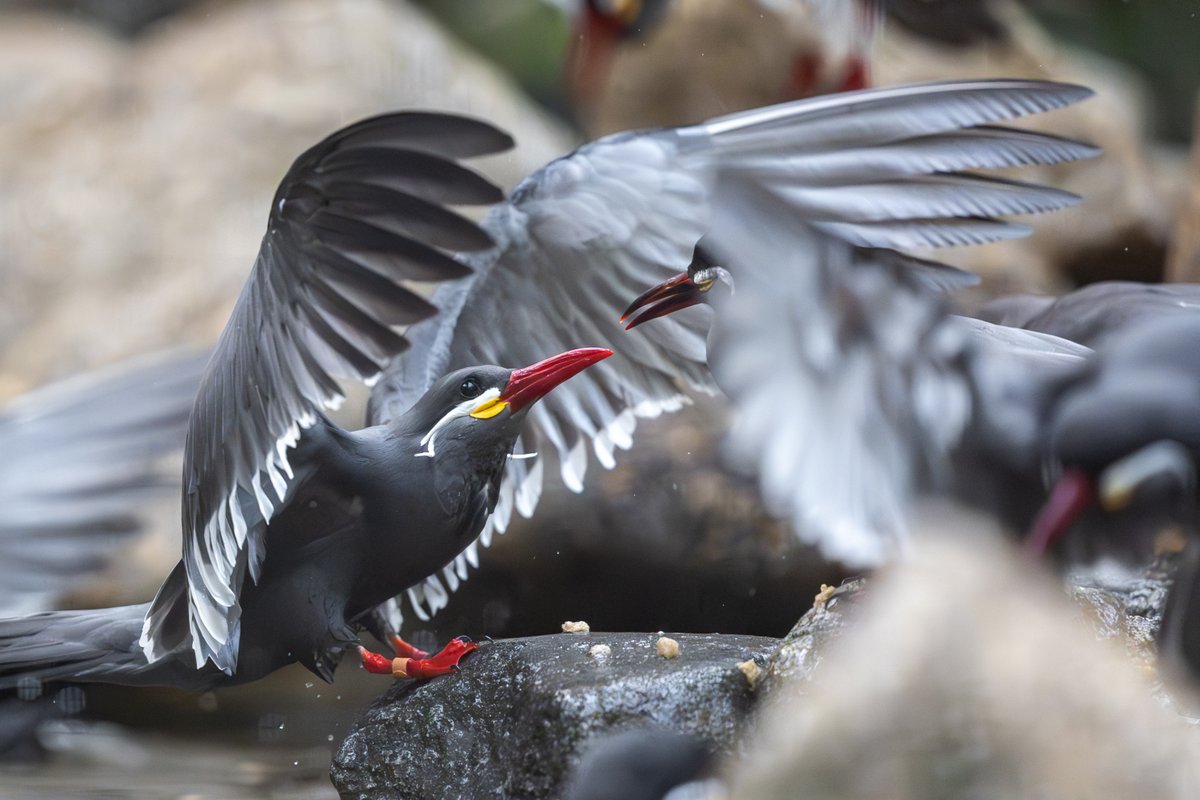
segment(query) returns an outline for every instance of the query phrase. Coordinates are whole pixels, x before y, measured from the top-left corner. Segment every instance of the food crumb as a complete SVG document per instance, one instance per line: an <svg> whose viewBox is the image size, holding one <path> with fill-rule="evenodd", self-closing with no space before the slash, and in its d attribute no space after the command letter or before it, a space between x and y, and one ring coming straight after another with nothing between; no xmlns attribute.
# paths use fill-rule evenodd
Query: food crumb
<svg viewBox="0 0 1200 800"><path fill-rule="evenodd" d="M590 647L589 654L595 658L601 660L608 658L611 654L611 649L608 645L602 644L598 644Z"/></svg>
<svg viewBox="0 0 1200 800"><path fill-rule="evenodd" d="M763 670L755 660L751 659L737 663L737 666L744 676L749 684L752 691L756 689L763 672Z"/></svg>
<svg viewBox="0 0 1200 800"><path fill-rule="evenodd" d="M820 590L814 598L813 607L816 609L824 608L829 599L831 598L836 590L836 586L822 584Z"/></svg>
<svg viewBox="0 0 1200 800"><path fill-rule="evenodd" d="M664 658L671 659L678 657L680 654L680 645L676 640L663 636L658 639L656 643L656 649L658 654Z"/></svg>
<svg viewBox="0 0 1200 800"><path fill-rule="evenodd" d="M567 633L586 633L590 632L590 625L585 621L566 621L562 623L562 632Z"/></svg>

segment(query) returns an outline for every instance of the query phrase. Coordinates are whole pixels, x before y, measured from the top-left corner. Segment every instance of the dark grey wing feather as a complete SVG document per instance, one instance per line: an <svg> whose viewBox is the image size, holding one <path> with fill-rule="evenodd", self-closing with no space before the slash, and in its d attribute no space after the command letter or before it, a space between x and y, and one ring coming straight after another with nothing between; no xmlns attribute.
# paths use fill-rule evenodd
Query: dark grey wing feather
<svg viewBox="0 0 1200 800"><path fill-rule="evenodd" d="M44 610L87 574L103 568L128 539L145 527L145 505L178 491L177 462L168 456L182 451L187 422L207 356L194 353L170 353L146 357L72 378L22 396L0 412L0 582L0 614L8 616Z"/></svg>
<svg viewBox="0 0 1200 800"><path fill-rule="evenodd" d="M198 667L208 658L228 673L236 664L240 587L246 573L256 580L264 557L263 530L286 494L292 474L287 451L323 411L342 400L337 378L375 381L388 361L408 345L392 326L412 324L432 315L436 309L401 284L405 280L442 281L467 276L470 270L448 253L489 247L491 239L473 223L443 208L442 203L492 203L502 198L500 190L452 160L507 149L513 143L507 135L480 121L442 114L398 113L368 119L340 130L301 155L288 171L276 193L258 259L216 348L201 387L188 431L183 490L184 565L187 571L190 639ZM163 597L151 607L141 641L149 659L156 660L180 641L179 631L164 631L172 598Z"/></svg>
<svg viewBox="0 0 1200 800"><path fill-rule="evenodd" d="M1033 80L962 82L886 88L813 99L735 114L687 128L608 136L550 164L526 180L484 223L498 247L471 260L476 275L464 282L440 287L433 300L441 316L411 329L415 350L394 364L372 395L371 420L378 423L400 414L444 371L485 361L514 367L573 346L610 346L618 354L555 391L531 411L525 447L556 450L564 485L581 489L591 450L602 465L612 465L614 448L629 447L638 419L682 407L688 390L711 391L705 349L709 309L690 309L626 334L617 321L626 304L646 288L687 267L698 239L721 222L716 201L728 186L752 185L770 193L773 203L786 210L794 248L802 255L819 236L876 250L876 258L911 272L924 283L949 287L970 281L961 272L880 248L940 246L983 242L1028 234L1029 228L989 218L994 214L1054 209L1075 202L1075 196L1039 187L954 173L962 170L1060 162L1096 155L1095 148L1036 133L987 126L1024 115L1063 107L1090 95L1087 89ZM508 469L497 508L480 542L504 527L512 511L533 512L544 472L531 465L524 472ZM477 556L477 545L444 571L410 593L422 617L441 603Z"/></svg>
<svg viewBox="0 0 1200 800"><path fill-rule="evenodd" d="M1092 284L1058 297L1042 297L1027 295L1003 297L990 301L979 310L979 316L989 320L1050 334L1096 348L1109 336L1143 322L1175 315L1195 315L1200 306L1200 284L1152 284L1112 281Z"/></svg>

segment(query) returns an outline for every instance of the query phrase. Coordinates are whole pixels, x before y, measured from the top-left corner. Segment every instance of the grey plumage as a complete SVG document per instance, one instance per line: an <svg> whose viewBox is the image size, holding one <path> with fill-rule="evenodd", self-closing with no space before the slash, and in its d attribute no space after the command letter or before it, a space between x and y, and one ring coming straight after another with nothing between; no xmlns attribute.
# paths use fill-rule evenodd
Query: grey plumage
<svg viewBox="0 0 1200 800"><path fill-rule="evenodd" d="M1200 285L1183 283L1171 284L1152 284L1116 281L1091 284L1061 296L1011 295L994 299L986 303L976 312L976 316L1000 324L1048 333L1090 346L1097 346L1108 334L1130 328L1143 322L1176 315L1194 316L1200 308Z"/></svg>
<svg viewBox="0 0 1200 800"><path fill-rule="evenodd" d="M214 353L189 423L183 486L184 563L188 578L189 631L165 630L161 621L170 618L162 604L153 606L141 639L149 660L158 660L190 640L198 668L208 659L230 672L237 657L238 592L244 577L260 578L266 526L286 496L293 472L286 449L343 395L334 378L376 379L387 361L407 346L391 326L414 323L435 313L434 308L399 283L403 280L445 280L468 275L468 269L439 248L469 250L490 246L490 238L475 225L441 205L494 202L502 195L497 188L453 160L507 149L512 139L484 122L444 115L409 113L378 116L340 130L297 158L276 193L258 259Z"/></svg>
<svg viewBox="0 0 1200 800"><path fill-rule="evenodd" d="M629 446L637 418L679 408L690 391L713 391L704 351L708 312L699 308L631 337L616 322L631 292L686 265L701 237L738 219L724 200L745 186L767 195L783 215L775 232L801 230L790 242L803 249L813 237L901 272L955 283L959 274L879 249L902 242L929 245L1003 238L1025 230L980 214L1059 208L1075 199L1063 192L944 172L984 165L1047 163L1094 154L1092 148L1032 134L991 129L979 140L963 130L1067 105L1088 95L1085 89L1033 81L975 81L882 89L743 112L691 127L612 136L586 146L530 176L476 228L441 205L495 200L499 193L453 159L506 147L510 140L484 123L432 114L385 115L338 132L297 159L276 196L261 252L200 388L189 429L183 492L184 559L146 612L136 682L247 681L296 658L327 678L338 653L355 640L354 626L389 596L433 573L459 576L489 516L500 529L514 510L531 514L541 489L541 462L506 461L510 449L556 449L567 486L581 486L591 448L602 465L612 465L613 449ZM618 355L532 406L521 444L516 442L523 409L486 436L487 459L464 459L456 447L476 448L450 396L467 365L525 363L583 342L611 347ZM329 424L320 411L340 398L334 376L373 380L387 361L411 342L412 350L394 361L372 396L369 429L349 434ZM405 278L443 281L429 304L399 285ZM452 434L435 457L427 439L445 419ZM419 601L444 588L436 576L415 593ZM831 155L857 149L870 154L858 164ZM113 671L89 679L130 680L127 669ZM111 611L123 638L128 610ZM499 391L501 374L489 372L491 388ZM411 322L403 338L391 326ZM105 645L126 653L125 639Z"/></svg>
<svg viewBox="0 0 1200 800"><path fill-rule="evenodd" d="M431 299L442 314L409 330L415 347L389 367L371 399L371 420L382 422L404 408L440 371L479 359L503 363L521 362L532 351L560 348L579 335L615 351L617 356L551 396L532 412L521 446L527 451L556 451L564 485L580 490L592 451L601 465L612 466L614 449L629 447L639 419L683 407L690 392L715 391L706 363L707 308L688 309L627 336L616 321L631 296L687 265L700 238L722 222L720 198L739 184L757 187L788 213L787 229L806 223L790 246L804 248L816 230L831 239L869 249L978 243L1028 234L1026 226L991 219L989 215L1061 208L1077 198L1056 190L951 173L958 170L1053 163L1094 156L1094 147L1036 133L993 127L997 122L1068 105L1091 94L1084 88L1035 81L1001 80L902 86L819 98L738 113L683 128L612 135L585 146L530 176L482 222L498 246L467 258L475 272L468 280L442 285ZM513 511L528 516L536 505L544 475L540 461L507 473L497 510L479 542L504 529ZM439 575L410 592L410 603L421 617L437 610L479 557L477 545ZM962 274L896 253L876 254L879 258L957 283ZM494 330L497 319L504 319L504 336Z"/></svg>
<svg viewBox="0 0 1200 800"><path fill-rule="evenodd" d="M75 377L21 396L0 412L0 586L0 615L17 615L45 609L82 578L102 568L134 534L145 529L145 505L178 491L177 462L168 456L182 449L184 432L206 357L193 352L154 355Z"/></svg>
<svg viewBox="0 0 1200 800"><path fill-rule="evenodd" d="M709 361L717 379L739 412L726 440L732 462L758 477L768 509L792 521L798 536L819 545L826 554L859 566L878 565L903 546L911 500L921 491L949 488L957 476L953 464L966 446L984 450L987 458L1031 467L1033 477L1040 477L1037 447L1042 402L1063 375L1081 367L1091 351L1054 337L953 316L944 298L874 251L862 251L810 229L808 242L798 248L784 225L787 215L765 196L746 191L729 197L728 224L713 230L735 285L732 294L716 298L717 311L709 343Z"/></svg>

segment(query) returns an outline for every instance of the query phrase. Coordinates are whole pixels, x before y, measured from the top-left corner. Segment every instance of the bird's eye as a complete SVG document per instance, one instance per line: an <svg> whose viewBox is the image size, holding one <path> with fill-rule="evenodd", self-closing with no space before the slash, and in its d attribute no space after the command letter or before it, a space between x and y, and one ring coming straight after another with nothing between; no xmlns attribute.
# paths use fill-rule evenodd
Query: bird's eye
<svg viewBox="0 0 1200 800"><path fill-rule="evenodd" d="M460 392L464 398L474 398L481 394L482 387L478 379L472 376L465 379L460 386Z"/></svg>

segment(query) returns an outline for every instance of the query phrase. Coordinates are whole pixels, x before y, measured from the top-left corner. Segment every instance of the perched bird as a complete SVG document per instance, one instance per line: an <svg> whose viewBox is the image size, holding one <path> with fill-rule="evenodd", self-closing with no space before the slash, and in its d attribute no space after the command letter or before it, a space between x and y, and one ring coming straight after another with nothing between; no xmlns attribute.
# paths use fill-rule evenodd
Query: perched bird
<svg viewBox="0 0 1200 800"><path fill-rule="evenodd" d="M78 584L109 564L112 557L147 525L146 506L179 491L177 476L169 471L178 465L167 457L182 450L186 426L207 357L192 353L171 353L145 357L71 378L23 395L0 411L0 560L0 616L21 614L50 609Z"/></svg>
<svg viewBox="0 0 1200 800"><path fill-rule="evenodd" d="M567 49L564 69L569 96L585 129L595 135L624 129L694 122L711 116L823 93L864 88L867 82L866 58L881 12L878 0L583 0L569 5L574 29Z"/></svg>
<svg viewBox="0 0 1200 800"><path fill-rule="evenodd" d="M865 88L870 82L871 51L883 25L892 22L917 35L944 45L967 45L980 40L1004 38L1005 28L992 12L990 0L574 0L555 0L574 20L564 68L570 97L586 129L593 134L652 125L679 124L760 105L821 94Z"/></svg>
<svg viewBox="0 0 1200 800"><path fill-rule="evenodd" d="M372 379L407 342L390 327L430 316L436 309L398 283L403 278L442 280L464 276L469 270L438 248L486 248L492 241L474 224L441 205L496 200L499 190L454 160L504 149L512 143L506 135L478 121L444 115L413 113L374 117L338 131L301 155L286 174L274 199L259 257L203 377L188 427L183 479L183 558L149 605L39 614L0 622L0 685L11 686L22 677L198 687L251 680L297 660L328 681L343 649L358 643L353 624L381 603L453 559L478 533L496 501L499 482L523 418L537 400L572 375L612 353L598 348L573 350L516 370L489 365L457 369L439 380L392 423L347 433L321 414L342 397L334 375ZM457 640L430 660L415 651L403 674L423 677L447 671L475 645Z"/></svg>
<svg viewBox="0 0 1200 800"><path fill-rule="evenodd" d="M591 452L610 467L614 449L630 446L637 419L680 408L690 391L714 390L705 357L706 314L683 312L636 337L624 334L616 319L630 292L674 272L689 259L701 237L741 216L726 200L744 186L770 193L783 214L778 234L792 235L797 215L830 240L861 248L978 242L1022 234L1027 229L991 219L992 215L1052 210L1078 199L1053 189L958 174L954 170L1056 162L1092 155L1090 148L1039 134L983 126L1079 101L1088 90L1051 83L999 80L898 87L803 101L742 113L683 128L621 134L594 142L534 173L477 226L441 206L498 201L498 190L453 160L508 148L509 137L478 121L431 114L388 115L352 125L299 157L276 194L260 256L213 356L191 419L183 473L184 556L151 605L0 622L0 682L23 674L199 687L253 678L295 659L327 679L339 652L354 643L357 624L388 635L399 628L401 600L373 607L403 590L418 616L434 613L512 512L531 515L540 495L545 461L524 456L554 449L565 485L580 489ZM349 434L329 424L320 411L341 396L330 374L374 380L392 358L372 394L366 431ZM395 660L366 653L369 669L416 676L446 671L470 646L455 643L429 661L402 645ZM530 363L583 339L609 350L573 351L530 373L474 365ZM963 273L896 256L901 269L956 282ZM402 278L441 281L429 303L397 285ZM610 350L617 355L532 405L531 401ZM490 453L490 459L462 458L462 450ZM401 338L390 325L412 323Z"/></svg>

